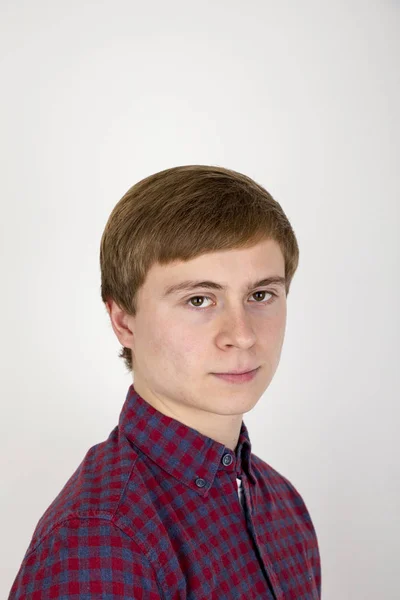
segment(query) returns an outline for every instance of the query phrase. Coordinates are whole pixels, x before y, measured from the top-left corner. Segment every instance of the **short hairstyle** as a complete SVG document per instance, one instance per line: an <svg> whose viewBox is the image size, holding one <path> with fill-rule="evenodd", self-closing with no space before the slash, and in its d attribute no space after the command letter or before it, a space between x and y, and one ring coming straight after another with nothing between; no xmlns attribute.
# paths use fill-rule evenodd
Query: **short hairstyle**
<svg viewBox="0 0 400 600"><path fill-rule="evenodd" d="M205 253L250 247L265 239L273 239L279 244L285 261L286 295L288 294L292 278L298 266L299 250L294 232L282 208L266 189L244 174L219 166L197 165L185 165L162 170L143 179L131 187L114 207L105 226L100 245L101 295L104 304L112 298L128 315L135 316L137 311L136 299L138 290L144 283L148 271L155 262L164 265L176 260L187 261ZM123 359L130 373L134 367L131 349L123 347L118 357Z"/></svg>

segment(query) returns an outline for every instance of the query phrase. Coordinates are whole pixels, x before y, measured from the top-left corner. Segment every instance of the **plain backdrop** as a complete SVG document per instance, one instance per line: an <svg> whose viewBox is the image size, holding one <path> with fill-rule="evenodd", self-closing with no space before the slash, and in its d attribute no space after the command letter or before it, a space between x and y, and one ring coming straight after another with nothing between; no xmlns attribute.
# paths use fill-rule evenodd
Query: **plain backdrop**
<svg viewBox="0 0 400 600"><path fill-rule="evenodd" d="M398 569L400 528L399 411L399 208L400 4L394 1L176 1L2 1L0 11L1 92L0 97L1 217L0 221L1 317L1 517L0 596L6 598L39 519L92 446L106 439L116 424L132 378L117 355L120 347L100 298L99 243L111 209L131 185L151 173L181 164L215 164L241 171L263 185L280 202L294 228L300 246L300 264L289 293L286 335L278 371L255 408L243 416L252 438L253 451L289 479L303 496L317 531L322 561L323 600L399 599Z"/></svg>

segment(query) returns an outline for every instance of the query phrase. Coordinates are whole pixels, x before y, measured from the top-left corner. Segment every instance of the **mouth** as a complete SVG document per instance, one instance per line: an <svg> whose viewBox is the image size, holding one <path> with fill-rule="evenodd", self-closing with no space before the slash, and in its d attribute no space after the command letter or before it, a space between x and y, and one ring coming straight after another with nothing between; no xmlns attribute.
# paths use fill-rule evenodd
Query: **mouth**
<svg viewBox="0 0 400 600"><path fill-rule="evenodd" d="M242 373L213 373L214 376L224 381L231 383L244 383L253 380L256 376L260 368L261 367L257 367L256 369Z"/></svg>
<svg viewBox="0 0 400 600"><path fill-rule="evenodd" d="M233 371L221 373L214 373L212 374L219 375L241 375L254 372L258 370L259 368L258 366L257 368L245 370L243 371Z"/></svg>

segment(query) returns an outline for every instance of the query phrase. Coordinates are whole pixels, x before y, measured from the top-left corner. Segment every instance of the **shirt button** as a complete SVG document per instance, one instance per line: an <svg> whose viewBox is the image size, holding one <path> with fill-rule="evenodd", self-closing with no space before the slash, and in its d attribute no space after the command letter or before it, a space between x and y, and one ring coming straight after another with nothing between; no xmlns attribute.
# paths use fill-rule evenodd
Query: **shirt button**
<svg viewBox="0 0 400 600"><path fill-rule="evenodd" d="M229 466L232 463L233 459L231 454L225 454L222 459L222 461L225 466Z"/></svg>
<svg viewBox="0 0 400 600"><path fill-rule="evenodd" d="M201 488L205 486L206 485L206 481L205 480L201 478L197 478L195 483L196 483L197 486Z"/></svg>

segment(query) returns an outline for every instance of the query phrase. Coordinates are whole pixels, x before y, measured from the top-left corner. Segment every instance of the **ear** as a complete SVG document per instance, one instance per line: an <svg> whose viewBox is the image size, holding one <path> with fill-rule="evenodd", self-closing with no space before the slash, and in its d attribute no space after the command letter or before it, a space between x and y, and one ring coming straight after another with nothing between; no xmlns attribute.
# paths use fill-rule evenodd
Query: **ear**
<svg viewBox="0 0 400 600"><path fill-rule="evenodd" d="M112 327L114 332L122 346L130 348L132 347L133 337L133 333L130 328L130 324L129 322L131 319L124 310L119 307L115 301L111 299L106 304L107 311L109 315Z"/></svg>

